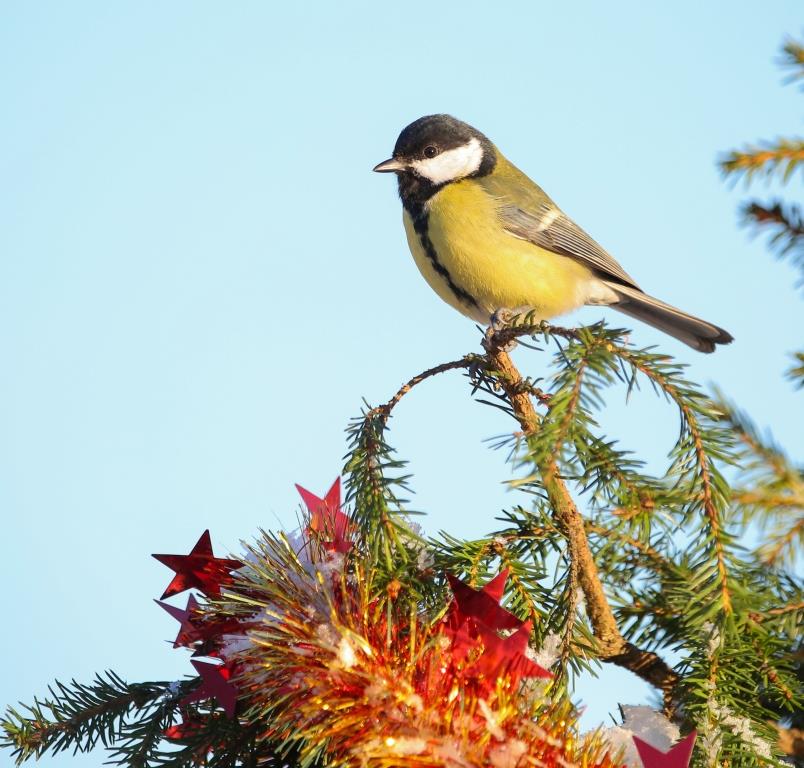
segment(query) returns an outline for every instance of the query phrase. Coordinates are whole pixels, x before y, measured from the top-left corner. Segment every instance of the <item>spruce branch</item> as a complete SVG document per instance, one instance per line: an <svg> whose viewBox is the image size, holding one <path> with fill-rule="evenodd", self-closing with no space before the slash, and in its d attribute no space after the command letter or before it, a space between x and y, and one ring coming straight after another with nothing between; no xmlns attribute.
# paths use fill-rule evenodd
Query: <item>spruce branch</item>
<svg viewBox="0 0 804 768"><path fill-rule="evenodd" d="M383 562L390 571L394 569L396 552L406 559L404 547L399 548L399 527L401 523L401 505L393 488L404 488L406 478L402 476L390 477L389 472L402 469L405 464L393 457L393 450L385 439L385 416L370 409L364 417L356 421L350 430L350 450L344 470L347 487L347 500L353 504L353 516L360 532L365 538L375 562Z"/></svg>
<svg viewBox="0 0 804 768"><path fill-rule="evenodd" d="M651 545L644 542L619 530L608 527L585 518L584 523L588 533L607 539L615 541L619 544L631 548L641 555L650 560L655 570L660 572L669 568L673 567L669 559Z"/></svg>
<svg viewBox="0 0 804 768"><path fill-rule="evenodd" d="M760 554L763 561L772 566L783 560L794 557L791 553L801 549L804 545L804 518L794 519L786 528L775 533L770 540L761 547Z"/></svg>
<svg viewBox="0 0 804 768"><path fill-rule="evenodd" d="M732 404L721 393L715 392L724 419L737 438L741 449L738 464L740 468L732 495L733 503L744 524L755 522L767 537L756 550L757 557L770 566L793 562L804 550L804 472L794 464L769 435L763 436L749 418Z"/></svg>
<svg viewBox="0 0 804 768"><path fill-rule="evenodd" d="M804 287L804 220L799 204L786 204L779 199L764 203L750 201L741 206L740 213L741 222L749 227L756 233L765 232L769 234L768 245L778 258L789 260L798 272L797 287ZM722 176L736 179L742 176L749 185L756 175L762 175L769 179L777 174L784 184L804 160L804 141L800 138L781 138L776 141L729 152L718 161ZM804 77L804 45L790 37L783 46L779 64L790 72L786 82L801 82ZM798 389L804 385L804 353L799 352L795 354L796 364L787 372L787 376Z"/></svg>
<svg viewBox="0 0 804 768"><path fill-rule="evenodd" d="M438 365L426 370L410 379L402 385L392 398L381 406L372 409L367 416L378 416L384 424L390 416L393 409L413 387L433 376L452 370L471 367L476 365L481 361L477 355L467 355L460 359Z"/></svg>
<svg viewBox="0 0 804 768"><path fill-rule="evenodd" d="M788 82L795 82L804 79L804 47L793 38L787 40L783 46L779 64L790 71L788 78Z"/></svg>
<svg viewBox="0 0 804 768"><path fill-rule="evenodd" d="M791 613L800 613L804 619L804 600L796 603L790 604L767 610L761 613L753 613L749 614L750 618L755 621L762 621L774 617L784 616Z"/></svg>
<svg viewBox="0 0 804 768"><path fill-rule="evenodd" d="M748 184L757 176L768 178L778 175L783 182L787 182L800 165L804 162L804 140L797 138L780 138L775 141L768 141L753 145L749 145L740 150L732 150L719 160L720 169L724 177L736 179L742 177Z"/></svg>
<svg viewBox="0 0 804 768"><path fill-rule="evenodd" d="M563 672L566 668L571 656L579 599L579 583L580 567L577 560L570 557L567 573L565 591L566 599L561 602L565 603L563 612L565 616L561 642L561 652L559 669Z"/></svg>
<svg viewBox="0 0 804 768"><path fill-rule="evenodd" d="M793 382L796 388L800 389L804 388L804 352L798 352L794 354L795 364L788 369L786 374L788 379Z"/></svg>
<svg viewBox="0 0 804 768"><path fill-rule="evenodd" d="M557 524L566 536L570 557L575 566L578 581L586 599L586 609L593 627L597 651L602 659L627 668L663 692L666 709L671 710L673 693L679 677L656 653L641 650L625 640L618 627L614 614L608 601L587 538L583 519L565 483L559 473L556 458L548 456L539 461L538 469ZM499 372L499 381L508 398L514 415L527 438L531 438L538 433L541 421L528 394L522 392L518 385L522 377L504 347L513 339L512 331L486 337L484 345L492 368ZM561 329L550 329L555 333L575 338L577 334Z"/></svg>
<svg viewBox="0 0 804 768"><path fill-rule="evenodd" d="M38 758L46 752L56 753L69 749L75 753L91 751L99 742L106 746L113 744L124 734L129 716L146 716L170 690L171 683L161 682L128 684L112 671L108 671L103 675L99 674L91 684L80 684L73 680L70 686L57 681L50 689L50 696L43 699L35 698L33 704L24 707L25 713L9 706L0 722L3 732L0 747L11 748L16 765L20 765L31 757ZM180 684L182 690L192 688L193 680ZM170 704L165 705L166 710L177 706L173 696ZM136 762L125 763L136 767Z"/></svg>
<svg viewBox="0 0 804 768"><path fill-rule="evenodd" d="M625 522L655 505L667 504L666 489L631 469L625 456L591 434L583 424L588 404L584 399L598 397L584 392L584 381L589 376L596 385L611 376L612 359L627 366L615 372L633 388L637 372L676 405L683 420L676 464L687 491L688 518L700 508L707 525L707 541L714 561L714 571L703 570L698 579L705 578L720 590L716 606L727 615L733 611L726 552L731 537L724 532L721 514L726 502L723 480L711 464L710 454L726 455L727 447L716 430L699 422L700 413L713 420L716 414L699 392L679 377L679 369L662 356L635 352L621 343L617 332L602 332L602 327L574 329L528 324L526 317L524 324L508 327L486 337L482 359L472 355L428 370L410 380L386 405L367 412L365 423L385 418L412 386L437 373L458 368L469 368L477 388L494 397L520 424L522 436L530 446L555 522L566 538L572 575L582 589L595 638L595 651L599 658L626 667L664 692L666 707L672 709L672 693L680 678L656 653L638 648L623 636L602 584L587 535L594 532L627 540L629 535L600 526L595 530L580 513L565 482L558 462L565 442L582 443L592 458L584 457L584 475L593 482L610 487L615 498L631 500L618 512ZM574 362L565 359L568 385L565 397L546 393L522 377L505 349L514 339L539 333L568 340L576 345ZM662 556L642 540L630 538L657 568L673 570ZM554 428L540 417L533 406L533 396L540 405L561 414ZM467 571L474 574L480 561L494 550L480 547ZM544 429L553 429L544 445L532 442Z"/></svg>
<svg viewBox="0 0 804 768"><path fill-rule="evenodd" d="M723 437L711 430L705 441L704 428L698 414L703 413L714 421L719 415L716 408L707 408L700 400L699 394L685 386L678 378L677 369L664 365L647 365L644 356L640 357L622 345L613 345L613 351L659 387L676 405L682 417L682 432L678 445L681 450L679 464L688 467L688 459L684 451L694 458L694 469L690 472L692 489L698 491L690 506L692 510L702 507L709 529L708 538L715 555L722 609L727 615L732 612L731 588L729 582L726 549L730 540L724 529L721 512L728 506L727 485L711 461L714 455L727 456L727 446L721 445L716 453L716 443ZM703 444L709 442L709 451Z"/></svg>
<svg viewBox="0 0 804 768"><path fill-rule="evenodd" d="M463 542L449 537L434 543L435 565L468 574L471 582L487 578L496 563L526 572L525 580L509 591L509 606L519 615L535 619L538 643L557 631L564 661L577 668L591 658L624 666L662 691L667 713L683 711L691 723L702 723L724 756L742 754L747 745L757 755L769 750L767 720L792 707L795 688L790 650L799 610L772 613L780 605L798 605L800 587L786 582L782 570L770 572L742 562L730 531L729 505L734 498L716 463L739 463L732 426L724 422L724 409L683 378L682 368L664 356L625 345L622 332L599 325L573 329L531 323L524 321L485 336L484 354L467 366L475 394L517 419L520 429L511 438L495 440L495 447L509 448L512 459L535 468L531 475L513 484L534 494L534 509L504 513L510 527L481 541ZM602 390L618 380L630 391L644 381L676 407L682 425L666 478L659 479L643 474L640 462L598 434L592 411L603 406ZM521 336L561 340L554 362L558 370L547 392L519 373L506 348ZM548 552L557 552L565 569L546 594L539 584ZM585 622L572 620L575 582L583 593L591 636ZM686 648L687 658L672 670L657 652L666 647ZM691 544L683 553L672 550L672 536L680 526L692 534ZM589 496L592 519L583 517L568 484ZM554 693L562 691L563 663ZM749 619L752 610L762 621Z"/></svg>
<svg viewBox="0 0 804 768"><path fill-rule="evenodd" d="M480 585L503 567L509 570L506 608L533 621L537 648L556 663L554 683L547 694L556 703L565 697L568 668L579 670L597 660L625 667L663 692L665 712L701 729L705 747L733 765L757 768L770 752L775 733L767 723L801 711L795 640L803 611L800 585L777 564L772 570L742 559L729 531L728 503L737 500L737 510L762 502L792 509L799 501L772 483L801 477L782 452L732 409L706 398L668 357L624 345L621 331L598 326L571 329L529 324L485 335L483 352L428 369L402 386L386 405L368 409L350 427L350 452L346 463L354 542L335 581L321 571L314 581L321 617L331 617L337 603L324 595L353 576L360 588L359 624L344 629L375 632L390 647L401 616L410 628L410 659L426 647L426 637L445 610L442 571L468 575L470 585ZM277 718L291 718L282 675L255 648L268 647L274 658L305 657L310 643L331 642L310 628L311 573L287 538L267 534L249 550L248 565L229 592L205 608L218 620L244 622L261 613L274 618L249 631L254 674L240 679L244 690L264 692L266 704L243 701L238 719L230 721L209 705L194 707L181 740L162 748L163 734L176 715L176 701L196 683L128 685L115 676L88 686L66 686L22 715L10 709L4 721L5 740L19 762L48 750L89 749L99 741L111 747L113 762L133 768L275 766L319 766L328 756L321 734L276 727ZM503 512L504 530L477 541L463 541L442 534L440 540L425 541L408 521L399 492L407 486L404 465L387 442L387 424L394 407L418 384L448 370L467 370L473 392L515 418L519 428L512 437L494 440L531 474L514 484L533 497L533 504ZM603 389L620 381L630 391L646 381L679 411L681 428L666 478L645 475L641 462L602 435L593 413L604 405ZM537 334L557 340L556 370L544 386L522 376L506 349L514 339ZM735 457L754 478L732 494L716 466ZM668 647L681 651L681 661L672 669L659 654ZM332 731L361 726L365 717L332 721ZM673 536L680 528L691 539L680 552ZM278 619L296 641L276 635ZM344 708L357 703L338 688ZM576 610L582 594L586 618ZM277 684L265 688L269 673Z"/></svg>
<svg viewBox="0 0 804 768"><path fill-rule="evenodd" d="M431 576L418 566L420 556L426 544L408 518L413 512L404 509L404 501L397 493L407 490L407 475L401 473L406 463L395 457L394 452L384 436L390 411L367 409L361 418L355 419L348 431L350 448L345 460L344 475L348 501L352 503L352 516L358 541L356 550L376 565L369 575L370 587L381 605L392 611L395 604L399 610L406 611L418 601L428 601L435 590ZM396 601L401 589L404 600Z"/></svg>
<svg viewBox="0 0 804 768"><path fill-rule="evenodd" d="M170 748L154 749L148 756L149 762L132 762L126 750L119 747L108 762L133 768L194 768L200 765L206 768L279 768L296 768L299 764L292 749L284 750L282 745L270 737L270 724L266 722L243 723L236 719L229 719L224 713L203 711L203 719L197 717L191 732L179 739L172 739ZM143 744L137 732L131 735L130 745L135 748L138 743ZM319 763L314 768L321 768Z"/></svg>
<svg viewBox="0 0 804 768"><path fill-rule="evenodd" d="M709 402L698 389L683 378L682 369L665 356L627 347L621 341L622 331L606 331L602 324L582 329L557 328L545 323L533 324L526 315L521 321L516 317L513 326L495 334L492 341L495 345L506 344L523 335L531 336L538 333L566 338L575 345L559 353L565 363L561 374L564 394L562 405L566 413L576 406L578 387L582 372L592 369L599 380L608 381L615 376L626 379L629 389L636 386L636 375L640 374L677 407L681 420L681 433L675 448L675 471L686 490L686 520L693 520L701 510L707 527L705 542L713 557L716 571L713 577L719 591L718 606L728 615L731 611L731 587L729 582L727 549L733 539L724 528L722 515L729 502L728 486L712 459L730 459L732 438L728 431L718 424L721 414L717 406ZM548 454L554 456L563 449L560 440L552 439L542 444L540 448L542 462ZM612 363L616 358L630 369L625 374ZM566 430L563 420L553 432L560 438ZM553 393L550 403L553 410L558 404L558 393ZM593 393L591 402L600 402L600 397Z"/></svg>
<svg viewBox="0 0 804 768"><path fill-rule="evenodd" d="M553 508L557 523L567 538L571 558L578 564L578 579L588 602L587 608L603 655L609 655L620 651L624 642L619 634L614 616L606 599L586 537L583 521L565 484L559 475L556 463L548 459L539 466L545 490ZM540 420L528 395L520 391L517 385L522 378L507 352L493 341L486 346L489 358L498 374L500 384L507 395L514 414L527 438L539 431Z"/></svg>
<svg viewBox="0 0 804 768"><path fill-rule="evenodd" d="M768 245L779 259L788 259L792 265L799 273L797 287L804 285L804 218L800 206L793 204L786 204L780 200L774 200L766 204L750 201L744 204L740 210L742 224L752 228L755 233L769 232Z"/></svg>

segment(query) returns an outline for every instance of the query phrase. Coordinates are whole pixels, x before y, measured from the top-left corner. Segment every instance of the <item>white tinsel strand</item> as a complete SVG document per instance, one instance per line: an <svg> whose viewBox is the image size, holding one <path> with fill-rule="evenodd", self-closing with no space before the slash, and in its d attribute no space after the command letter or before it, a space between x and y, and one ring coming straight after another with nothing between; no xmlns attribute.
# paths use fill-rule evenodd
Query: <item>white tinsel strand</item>
<svg viewBox="0 0 804 768"><path fill-rule="evenodd" d="M551 633L545 636L542 646L538 651L528 647L525 654L532 660L544 668L549 670L552 665L560 658L561 652L562 638L559 634Z"/></svg>
<svg viewBox="0 0 804 768"><path fill-rule="evenodd" d="M601 733L613 750L623 749L624 761L629 768L643 768L632 738L635 735L652 746L662 751L667 751L678 739L680 735L678 727L669 720L661 713L647 706L622 705L620 709L623 716L622 725L602 729Z"/></svg>
<svg viewBox="0 0 804 768"><path fill-rule="evenodd" d="M770 759L772 754L771 746L767 741L756 734L752 727L750 719L737 715L729 706L718 701L715 696L716 686L711 682L708 687L709 695L707 701L707 706L710 716L709 721L701 730L701 742L704 746L710 766L716 766L722 746L722 731L726 729L738 737L760 757ZM707 648L710 661L719 651L722 644L722 636L718 628L713 623L706 623L703 628L707 638Z"/></svg>
<svg viewBox="0 0 804 768"><path fill-rule="evenodd" d="M722 728L727 728L741 739L743 743L750 747L761 757L770 759L772 754L770 744L755 733L751 726L751 721L747 718L736 715L727 705L720 704L713 697L709 702L709 710L714 714Z"/></svg>

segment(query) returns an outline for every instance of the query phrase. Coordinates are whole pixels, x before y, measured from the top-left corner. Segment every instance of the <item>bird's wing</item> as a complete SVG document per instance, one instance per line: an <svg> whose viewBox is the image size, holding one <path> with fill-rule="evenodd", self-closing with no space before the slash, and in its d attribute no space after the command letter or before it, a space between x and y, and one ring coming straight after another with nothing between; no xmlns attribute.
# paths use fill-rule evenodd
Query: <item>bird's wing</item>
<svg viewBox="0 0 804 768"><path fill-rule="evenodd" d="M641 290L632 277L626 273L616 260L578 226L533 182L526 176L509 164L515 185L501 183L492 175L481 179L488 192L497 202L497 211L504 228L511 234L552 252L575 259L594 270L600 276ZM510 190L513 185L516 190L514 194Z"/></svg>

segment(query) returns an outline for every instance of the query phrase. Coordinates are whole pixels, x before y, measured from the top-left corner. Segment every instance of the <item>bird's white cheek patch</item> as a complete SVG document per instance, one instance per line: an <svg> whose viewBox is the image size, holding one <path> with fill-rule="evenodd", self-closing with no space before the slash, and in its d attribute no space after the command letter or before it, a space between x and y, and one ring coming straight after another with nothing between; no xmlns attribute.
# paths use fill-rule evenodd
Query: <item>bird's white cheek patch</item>
<svg viewBox="0 0 804 768"><path fill-rule="evenodd" d="M478 139L472 138L467 144L445 151L433 158L415 161L411 164L416 173L435 184L442 184L463 178L477 171L483 159L483 148Z"/></svg>

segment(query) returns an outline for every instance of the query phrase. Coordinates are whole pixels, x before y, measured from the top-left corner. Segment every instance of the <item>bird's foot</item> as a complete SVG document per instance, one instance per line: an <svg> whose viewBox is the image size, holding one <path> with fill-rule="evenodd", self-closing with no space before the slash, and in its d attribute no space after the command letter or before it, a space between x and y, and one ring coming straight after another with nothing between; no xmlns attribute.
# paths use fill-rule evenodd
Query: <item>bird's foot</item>
<svg viewBox="0 0 804 768"><path fill-rule="evenodd" d="M484 347L495 346L505 352L509 352L517 346L517 342L513 339L508 341L503 344L499 344L496 337L498 333L509 327L512 320L519 314L513 310L506 308L500 308L491 315L490 322L485 333L485 342Z"/></svg>
<svg viewBox="0 0 804 768"><path fill-rule="evenodd" d="M511 322L517 313L513 310L506 308L500 308L491 315L489 328L494 332L497 332L510 325Z"/></svg>

